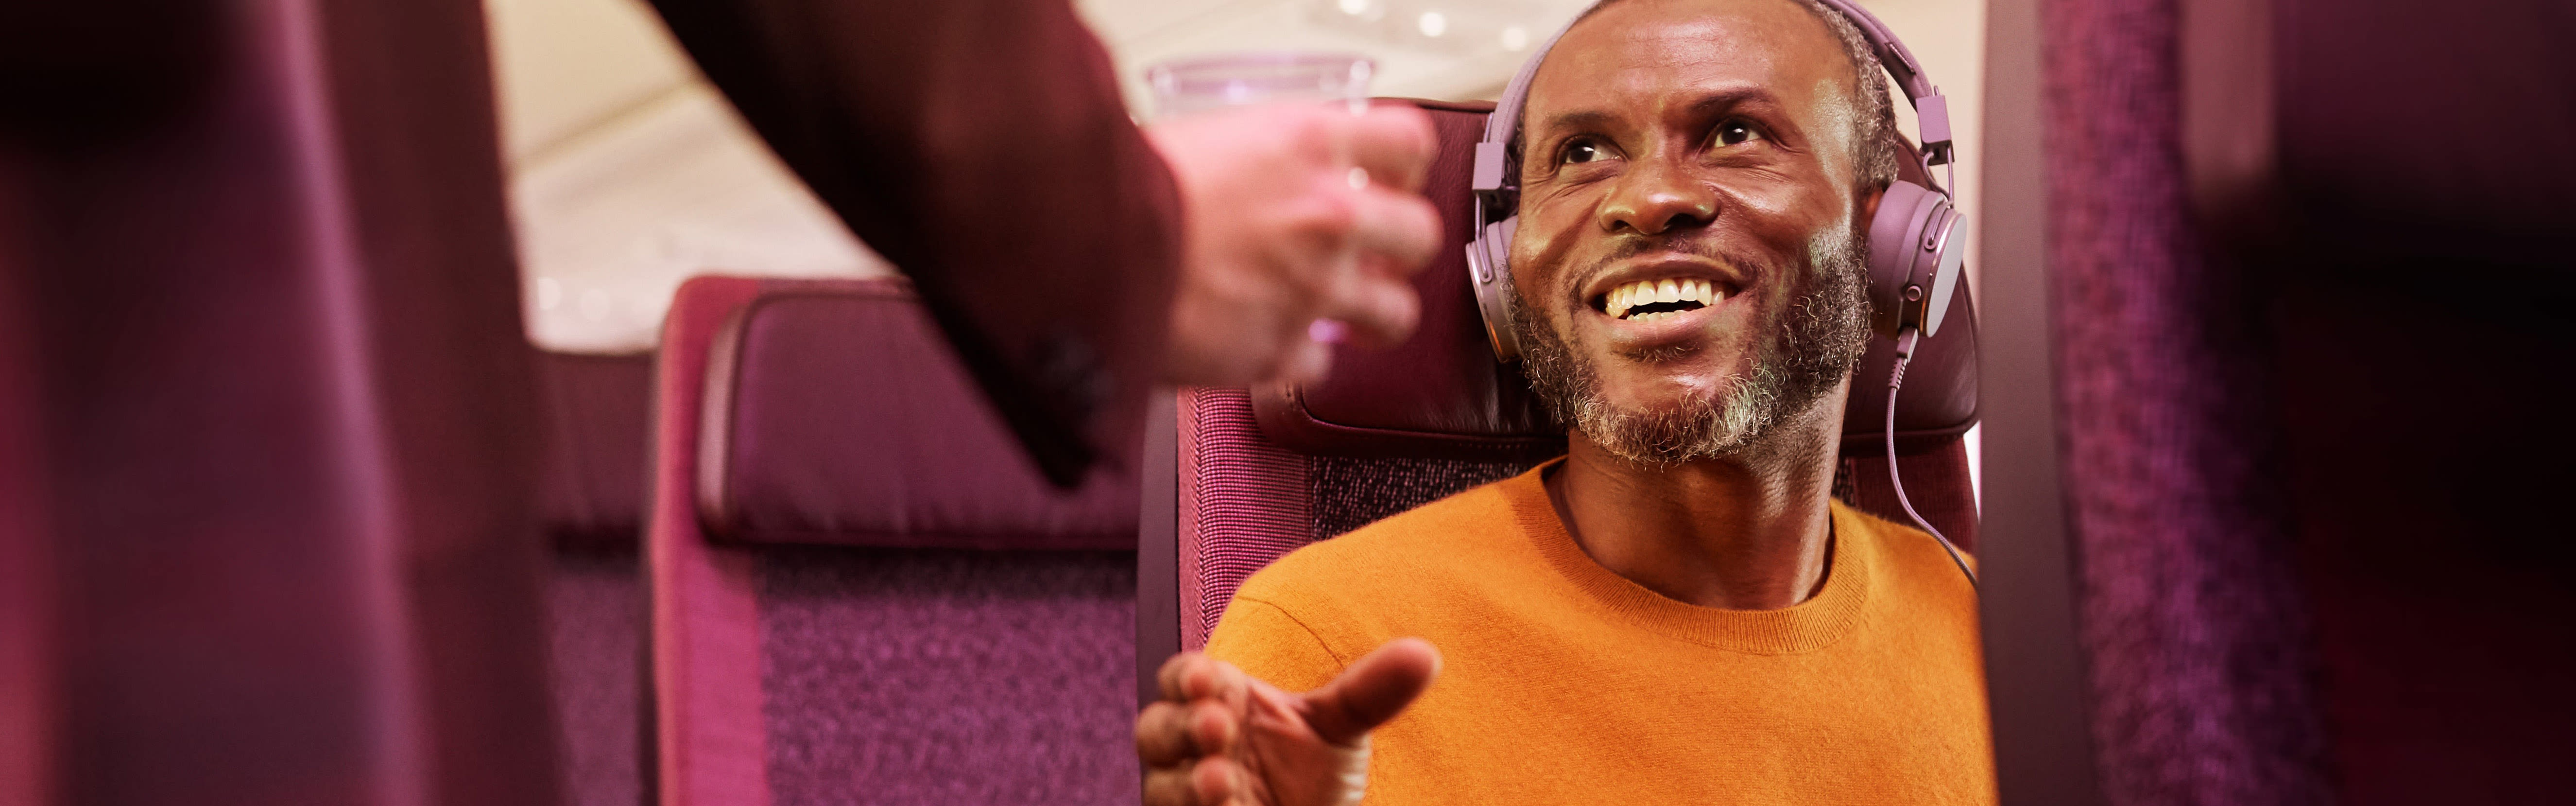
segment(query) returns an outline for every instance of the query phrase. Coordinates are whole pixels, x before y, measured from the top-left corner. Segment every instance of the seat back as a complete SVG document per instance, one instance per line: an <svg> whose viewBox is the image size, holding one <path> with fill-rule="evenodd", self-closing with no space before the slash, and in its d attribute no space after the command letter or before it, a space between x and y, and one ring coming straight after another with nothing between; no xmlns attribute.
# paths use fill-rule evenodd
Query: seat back
<svg viewBox="0 0 2576 806"><path fill-rule="evenodd" d="M660 798L666 804L869 801L877 803L1133 803L1139 795L1131 741L1135 506L1134 478L1102 471L1070 494L1051 487L1019 448L901 281L765 281L702 277L684 285L671 312L658 367L653 513L648 529Z"/></svg>
<svg viewBox="0 0 2576 806"><path fill-rule="evenodd" d="M1467 279L1464 254L1473 215L1468 171L1490 104L1382 100L1419 105L1433 116L1440 147L1429 174L1427 194L1443 216L1446 244L1414 282L1423 304L1420 328L1409 340L1389 350L1335 349L1333 376L1310 387L1186 389L1178 393L1169 427L1175 430L1173 492L1148 504L1156 519L1172 517L1168 545L1149 527L1145 567L1171 569L1142 579L1143 612L1161 613L1163 597L1171 597L1171 623L1152 625L1138 640L1172 649L1197 649L1244 578L1291 550L1489 481L1515 475L1564 452L1564 433L1533 396L1517 367L1493 360ZM1921 346L1897 412L1899 462L1914 506L1965 550L1975 547L1976 511L1963 437L1976 419L1975 314L1964 287L1954 309L1967 326L1946 328ZM1893 343L1873 337L1849 398L1835 495L1857 508L1904 522L1887 477L1883 426ZM1147 670L1161 658L1148 650L1138 660Z"/></svg>
<svg viewBox="0 0 2576 806"><path fill-rule="evenodd" d="M645 604L640 556L654 356L573 354L534 350L544 447L537 504L550 554L545 581L554 695L567 800L580 806L631 806L643 800L648 772L640 718L647 705L643 687Z"/></svg>

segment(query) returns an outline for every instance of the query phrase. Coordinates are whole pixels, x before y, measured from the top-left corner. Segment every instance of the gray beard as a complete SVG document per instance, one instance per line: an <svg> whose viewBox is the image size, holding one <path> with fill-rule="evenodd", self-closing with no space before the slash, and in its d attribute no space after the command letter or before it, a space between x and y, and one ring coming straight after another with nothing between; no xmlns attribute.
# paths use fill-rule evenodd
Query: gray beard
<svg viewBox="0 0 2576 806"><path fill-rule="evenodd" d="M1543 318L1530 315L1527 300L1517 299L1510 318L1523 349L1523 369L1538 396L1557 418L1612 455L1653 468L1709 459L1755 459L1770 453L1781 423L1795 421L1824 403L1856 366L1870 336L1865 242L1856 231L1839 238L1821 235L1813 244L1792 305L1768 318L1772 337L1760 346L1749 377L1737 375L1721 385L1723 393L1697 396L1668 411L1627 411L1612 405L1601 396L1598 369L1586 355L1575 352Z"/></svg>

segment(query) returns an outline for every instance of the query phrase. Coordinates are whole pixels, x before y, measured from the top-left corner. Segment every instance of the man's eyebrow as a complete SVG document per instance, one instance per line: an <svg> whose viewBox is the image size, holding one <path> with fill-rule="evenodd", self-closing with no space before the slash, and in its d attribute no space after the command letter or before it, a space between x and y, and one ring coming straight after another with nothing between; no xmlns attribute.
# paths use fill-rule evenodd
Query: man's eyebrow
<svg viewBox="0 0 2576 806"><path fill-rule="evenodd" d="M1712 91L1688 103L1685 108L1694 115L1703 115L1726 109L1752 105L1777 106L1779 98L1766 87L1751 85ZM1584 109L1564 112L1550 116L1532 132L1540 135L1571 129L1595 128L1617 118L1612 112L1596 109Z"/></svg>
<svg viewBox="0 0 2576 806"><path fill-rule="evenodd" d="M1779 98L1766 87L1755 85L1731 88L1712 92L1688 104L1686 108L1695 115L1702 115L1725 109L1756 105L1777 107Z"/></svg>
<svg viewBox="0 0 2576 806"><path fill-rule="evenodd" d="M1536 131L1545 133L1571 129L1591 128L1607 122L1617 117L1611 113L1601 110L1577 110L1557 114L1548 118Z"/></svg>

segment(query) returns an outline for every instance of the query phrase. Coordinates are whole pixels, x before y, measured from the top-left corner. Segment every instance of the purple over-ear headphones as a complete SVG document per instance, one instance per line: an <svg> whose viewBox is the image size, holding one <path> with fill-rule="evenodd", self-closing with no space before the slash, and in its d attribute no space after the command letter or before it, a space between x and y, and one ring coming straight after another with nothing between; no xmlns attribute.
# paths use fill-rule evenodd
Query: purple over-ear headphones
<svg viewBox="0 0 2576 806"><path fill-rule="evenodd" d="M1960 273L1965 225L1947 190L1896 180L1886 190L1869 225L1868 252L1873 330L1895 340L1910 329L1929 337L1939 328ZM1548 39L1512 78L1476 148L1473 176L1478 231L1466 248L1470 279L1497 358L1515 361L1522 353L1509 323L1508 254L1517 222L1517 187L1505 185L1508 144L1516 130L1535 73L1565 30ZM1818 0L1854 24L1916 110L1923 142L1918 157L1925 166L1948 165L1954 170L1946 100L1928 80L1909 50L1875 17L1847 0Z"/></svg>

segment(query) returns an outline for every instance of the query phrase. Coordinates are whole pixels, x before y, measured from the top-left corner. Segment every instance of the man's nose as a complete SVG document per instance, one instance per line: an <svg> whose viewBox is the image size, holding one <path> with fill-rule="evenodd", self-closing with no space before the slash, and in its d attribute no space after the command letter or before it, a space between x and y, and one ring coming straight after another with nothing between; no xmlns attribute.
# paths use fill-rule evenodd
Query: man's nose
<svg viewBox="0 0 2576 806"><path fill-rule="evenodd" d="M1642 160L1632 164L1630 170L1617 179L1600 211L1599 223L1607 231L1614 233L1626 230L1645 235L1659 235L1676 228L1707 226L1718 214L1717 195L1713 188L1670 160Z"/></svg>

